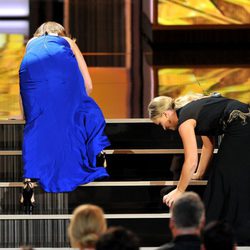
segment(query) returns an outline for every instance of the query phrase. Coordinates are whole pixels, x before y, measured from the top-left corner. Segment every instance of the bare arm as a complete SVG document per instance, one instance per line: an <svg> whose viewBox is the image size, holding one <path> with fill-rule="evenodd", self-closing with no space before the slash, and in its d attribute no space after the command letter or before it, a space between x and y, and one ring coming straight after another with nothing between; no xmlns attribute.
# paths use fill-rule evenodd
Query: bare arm
<svg viewBox="0 0 250 250"><path fill-rule="evenodd" d="M163 202L164 202L169 206L171 206L176 199L184 192L189 184L192 177L197 167L198 159L198 155L196 138L195 134L194 129L196 125L196 121L194 119L190 119L181 124L179 128L179 133L182 139L183 144L184 148L184 152L185 158L179 182L176 189L175 189L171 192L163 197Z"/></svg>
<svg viewBox="0 0 250 250"><path fill-rule="evenodd" d="M89 95L93 89L92 82L87 66L85 61L80 50L76 44L73 40L67 37L62 37L68 41L75 56L80 70L84 79L86 91Z"/></svg>
<svg viewBox="0 0 250 250"><path fill-rule="evenodd" d="M180 178L177 188L179 191L184 192L189 184L191 178L195 171L197 167L198 161L198 155L196 138L194 130L195 124L196 126L196 121L192 119L185 121L179 128L179 133L182 139L183 144L184 148L184 154L185 158Z"/></svg>
<svg viewBox="0 0 250 250"><path fill-rule="evenodd" d="M193 179L202 179L211 160L213 155L214 146L214 142L213 137L201 136L203 144L202 148L201 155L198 167L196 172L192 178Z"/></svg>

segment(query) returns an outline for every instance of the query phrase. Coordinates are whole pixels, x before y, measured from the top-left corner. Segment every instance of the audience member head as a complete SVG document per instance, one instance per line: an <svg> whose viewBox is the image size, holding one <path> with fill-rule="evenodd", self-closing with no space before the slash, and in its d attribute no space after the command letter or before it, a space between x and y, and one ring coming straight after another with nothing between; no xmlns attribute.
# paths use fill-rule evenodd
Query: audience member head
<svg viewBox="0 0 250 250"><path fill-rule="evenodd" d="M136 235L130 231L122 227L115 227L108 229L107 232L102 235L99 239L96 245L96 250L139 250L139 241Z"/></svg>
<svg viewBox="0 0 250 250"><path fill-rule="evenodd" d="M200 198L196 193L192 192L185 192L181 197L177 199L171 208L170 228L174 237L178 236L176 235L191 234L200 235L201 230L204 226L205 222L205 211L203 203Z"/></svg>
<svg viewBox="0 0 250 250"><path fill-rule="evenodd" d="M107 228L106 220L105 220L103 211L100 207L93 205L81 205L74 210L72 218L69 225L68 232L70 240L72 247L76 247L81 249L88 248L94 248L99 236L105 232Z"/></svg>
<svg viewBox="0 0 250 250"><path fill-rule="evenodd" d="M203 240L204 248L207 250L231 250L235 249L236 245L236 243L233 230L229 224L222 222L217 221L213 221L206 225L203 232Z"/></svg>

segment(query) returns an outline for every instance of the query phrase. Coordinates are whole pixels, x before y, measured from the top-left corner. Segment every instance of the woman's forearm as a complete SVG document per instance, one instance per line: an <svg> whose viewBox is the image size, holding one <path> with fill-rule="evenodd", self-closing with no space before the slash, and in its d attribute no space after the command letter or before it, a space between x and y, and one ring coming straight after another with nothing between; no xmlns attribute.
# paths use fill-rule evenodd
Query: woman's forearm
<svg viewBox="0 0 250 250"><path fill-rule="evenodd" d="M198 176L203 177L210 162L212 158L213 154L213 147L207 147L203 146L202 149L201 155L198 167L196 172Z"/></svg>
<svg viewBox="0 0 250 250"><path fill-rule="evenodd" d="M214 145L214 139L213 137L201 136L203 143L201 155L198 167L196 173L196 175L200 178L202 178L204 175L209 164L211 160L213 155Z"/></svg>
<svg viewBox="0 0 250 250"><path fill-rule="evenodd" d="M185 160L181 173L181 174L178 185L177 184L177 189L182 192L186 192L185 191L188 186L195 171L197 166L197 163L195 161L191 161Z"/></svg>
<svg viewBox="0 0 250 250"><path fill-rule="evenodd" d="M191 119L190 119L181 124L179 128L179 133L182 139L184 149L184 153L185 159L182 169L180 179L177 188L179 191L184 192L189 184L192 177L197 167L198 159L197 143L195 135L194 129L196 122L195 120Z"/></svg>
<svg viewBox="0 0 250 250"><path fill-rule="evenodd" d="M87 65L80 50L74 41L67 37L64 37L69 43L74 54L76 58L78 65L80 71L84 79L85 89L86 87L86 91L89 95L92 91L93 87L92 82L88 69Z"/></svg>

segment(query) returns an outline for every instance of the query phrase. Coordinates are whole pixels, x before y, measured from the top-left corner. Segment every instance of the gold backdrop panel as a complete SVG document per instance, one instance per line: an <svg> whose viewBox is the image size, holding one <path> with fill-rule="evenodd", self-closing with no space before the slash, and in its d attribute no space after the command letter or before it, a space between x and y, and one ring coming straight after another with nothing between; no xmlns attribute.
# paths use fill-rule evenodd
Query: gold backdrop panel
<svg viewBox="0 0 250 250"><path fill-rule="evenodd" d="M208 94L214 92L218 92L227 97L239 100L246 103L250 103L250 68L238 68L233 68L166 68L158 70L158 81L159 85L158 92L159 95L165 95L175 97L193 92Z"/></svg>
<svg viewBox="0 0 250 250"><path fill-rule="evenodd" d="M0 76L1 74L0 81L0 119L6 119L20 115L19 96L19 75L18 77L19 68L24 52L25 48L24 43L24 35L18 34L0 34Z"/></svg>
<svg viewBox="0 0 250 250"><path fill-rule="evenodd" d="M158 24L163 25L212 25L243 24L250 24L250 0L158 0Z"/></svg>

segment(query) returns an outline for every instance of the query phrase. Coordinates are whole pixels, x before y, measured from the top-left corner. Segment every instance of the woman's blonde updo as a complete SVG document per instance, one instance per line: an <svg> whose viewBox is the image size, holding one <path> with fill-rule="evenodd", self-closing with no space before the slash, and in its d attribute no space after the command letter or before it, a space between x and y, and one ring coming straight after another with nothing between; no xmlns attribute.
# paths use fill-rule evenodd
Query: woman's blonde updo
<svg viewBox="0 0 250 250"><path fill-rule="evenodd" d="M165 111L170 109L174 109L174 101L171 97L163 96L160 96L156 97L150 102L148 106L149 116L150 119L153 120L161 116Z"/></svg>
<svg viewBox="0 0 250 250"><path fill-rule="evenodd" d="M99 238L99 236L105 232L107 228L106 220L104 216L103 210L99 207L94 205L81 205L74 210L73 215L68 228L68 233L72 247L91 248L95 247L96 243Z"/></svg>
<svg viewBox="0 0 250 250"><path fill-rule="evenodd" d="M194 93L196 94L189 94L184 96L178 97L178 98L174 100L174 99L170 97L164 96L155 97L149 104L148 106L149 116L150 119L153 120L159 117L167 110L176 109L174 110L181 108L191 102L202 98L207 97L202 94Z"/></svg>
<svg viewBox="0 0 250 250"><path fill-rule="evenodd" d="M65 28L60 24L56 22L50 21L43 23L36 31L33 36L35 37L39 37L43 35L48 34L50 33L55 34L59 36L68 36L66 30L65 32Z"/></svg>

